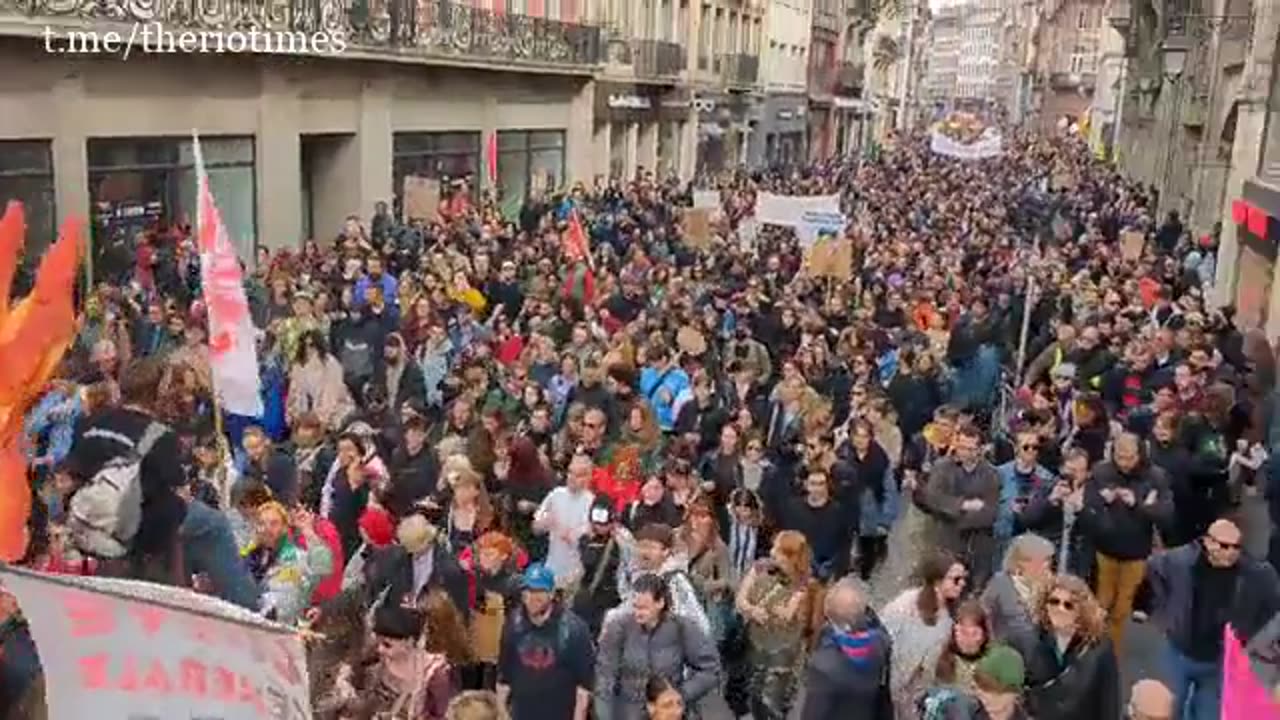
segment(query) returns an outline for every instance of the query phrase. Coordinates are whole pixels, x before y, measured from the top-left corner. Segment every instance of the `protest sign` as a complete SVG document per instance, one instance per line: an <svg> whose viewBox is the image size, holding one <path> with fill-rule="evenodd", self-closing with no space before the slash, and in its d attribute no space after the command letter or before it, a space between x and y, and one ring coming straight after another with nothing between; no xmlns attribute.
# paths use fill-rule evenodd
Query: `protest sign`
<svg viewBox="0 0 1280 720"><path fill-rule="evenodd" d="M1141 258L1145 245L1145 234L1140 231L1123 231L1120 236L1121 244L1121 252L1123 260L1135 261Z"/></svg>
<svg viewBox="0 0 1280 720"><path fill-rule="evenodd" d="M707 208L691 208L685 210L682 216L682 226L685 238L692 247L703 249L710 247L711 241L711 210Z"/></svg>
<svg viewBox="0 0 1280 720"><path fill-rule="evenodd" d="M754 251L758 236L758 222L753 218L748 217L741 220L737 230L741 251L750 253Z"/></svg>
<svg viewBox="0 0 1280 720"><path fill-rule="evenodd" d="M757 222L796 228L800 225L803 213L808 211L840 213L839 194L816 196L797 196L779 195L763 192L757 196L755 215Z"/></svg>
<svg viewBox="0 0 1280 720"><path fill-rule="evenodd" d="M441 189L438 179L410 175L406 175L403 182L402 218L405 222L415 219L433 220L439 210Z"/></svg>
<svg viewBox="0 0 1280 720"><path fill-rule="evenodd" d="M693 193L693 207L698 209L702 208L719 209L721 206L720 192L717 190L695 190Z"/></svg>
<svg viewBox="0 0 1280 720"><path fill-rule="evenodd" d="M43 665L49 720L142 720L196 717L211 720L304 720L312 717L305 655L301 639L289 628L262 620L255 614L213 598L177 588L134 581L56 576L8 567L0 569L0 580L15 597L28 624Z"/></svg>
<svg viewBox="0 0 1280 720"><path fill-rule="evenodd" d="M802 248L807 250L814 245L820 234L843 237L847 221L844 215L838 211L807 210L801 213L800 221L796 228L796 234Z"/></svg>

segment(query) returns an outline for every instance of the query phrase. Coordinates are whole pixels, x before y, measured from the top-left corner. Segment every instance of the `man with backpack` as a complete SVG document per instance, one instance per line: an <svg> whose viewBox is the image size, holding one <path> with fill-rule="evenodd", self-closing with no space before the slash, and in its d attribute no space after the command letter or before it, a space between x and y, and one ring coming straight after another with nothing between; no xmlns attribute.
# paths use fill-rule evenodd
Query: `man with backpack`
<svg viewBox="0 0 1280 720"><path fill-rule="evenodd" d="M556 577L545 565L534 563L527 568L523 577L522 601L509 618L502 636L498 670L498 694L502 705L509 706L512 720L539 720L543 718L568 718L586 720L590 703L595 664L593 643L586 624L569 610L556 603Z"/></svg>
<svg viewBox="0 0 1280 720"><path fill-rule="evenodd" d="M177 492L186 484L178 438L172 428L157 419L150 408L166 368L161 360L150 358L137 361L121 375L119 405L103 408L85 421L66 464L78 486L69 500L68 525L73 543L84 553L104 561L103 569L106 574L186 586L179 534L188 507Z"/></svg>

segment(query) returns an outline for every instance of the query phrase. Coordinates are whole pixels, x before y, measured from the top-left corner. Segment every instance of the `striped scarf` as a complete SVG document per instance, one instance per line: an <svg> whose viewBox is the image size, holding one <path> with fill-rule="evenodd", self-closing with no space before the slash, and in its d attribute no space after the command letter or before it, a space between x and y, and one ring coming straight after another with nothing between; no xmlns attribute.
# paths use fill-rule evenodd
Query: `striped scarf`
<svg viewBox="0 0 1280 720"><path fill-rule="evenodd" d="M853 665L860 668L864 668L870 664L872 654L877 637L876 631L868 630L848 632L837 629L832 629L831 638L834 644Z"/></svg>

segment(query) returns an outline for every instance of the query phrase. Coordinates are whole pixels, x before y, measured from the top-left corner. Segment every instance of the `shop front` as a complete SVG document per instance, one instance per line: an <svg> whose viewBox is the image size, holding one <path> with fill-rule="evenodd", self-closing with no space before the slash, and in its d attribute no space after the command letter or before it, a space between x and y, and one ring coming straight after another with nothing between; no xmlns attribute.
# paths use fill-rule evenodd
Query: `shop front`
<svg viewBox="0 0 1280 720"><path fill-rule="evenodd" d="M630 178L641 168L664 176L680 170L685 126L690 120L692 101L686 90L666 86L597 82L594 102L596 165L597 174L615 178Z"/></svg>
<svg viewBox="0 0 1280 720"><path fill-rule="evenodd" d="M755 101L750 95L739 93L700 93L694 100L698 118L697 161L696 172L716 172L745 163L752 132L752 111Z"/></svg>
<svg viewBox="0 0 1280 720"><path fill-rule="evenodd" d="M835 152L838 157L853 156L862 149L864 134L864 126L870 119L870 105L859 98L837 96L832 99L835 116Z"/></svg>
<svg viewBox="0 0 1280 720"><path fill-rule="evenodd" d="M1279 319L1274 311L1276 285L1277 245L1280 241L1280 191L1258 182L1246 180L1243 195L1231 203L1231 215L1239 248L1232 285L1235 289L1236 325L1242 330L1261 329L1274 336Z"/></svg>
<svg viewBox="0 0 1280 720"><path fill-rule="evenodd" d="M807 157L808 111L808 100L805 95L769 95L764 101L760 121L755 134L752 153L752 164L773 167L783 167L803 164Z"/></svg>

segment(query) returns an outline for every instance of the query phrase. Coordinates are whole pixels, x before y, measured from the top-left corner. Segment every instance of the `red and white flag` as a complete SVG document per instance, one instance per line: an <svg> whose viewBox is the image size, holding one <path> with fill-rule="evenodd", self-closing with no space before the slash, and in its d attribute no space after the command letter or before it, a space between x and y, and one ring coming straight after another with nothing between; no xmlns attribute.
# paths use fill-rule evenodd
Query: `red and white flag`
<svg viewBox="0 0 1280 720"><path fill-rule="evenodd" d="M263 413L256 353L256 335L244 290L241 268L235 249L230 240L211 191L198 137L193 132L193 145L198 181L198 246L200 254L203 291L209 326L209 356L215 390L222 410L235 415L258 417Z"/></svg>

